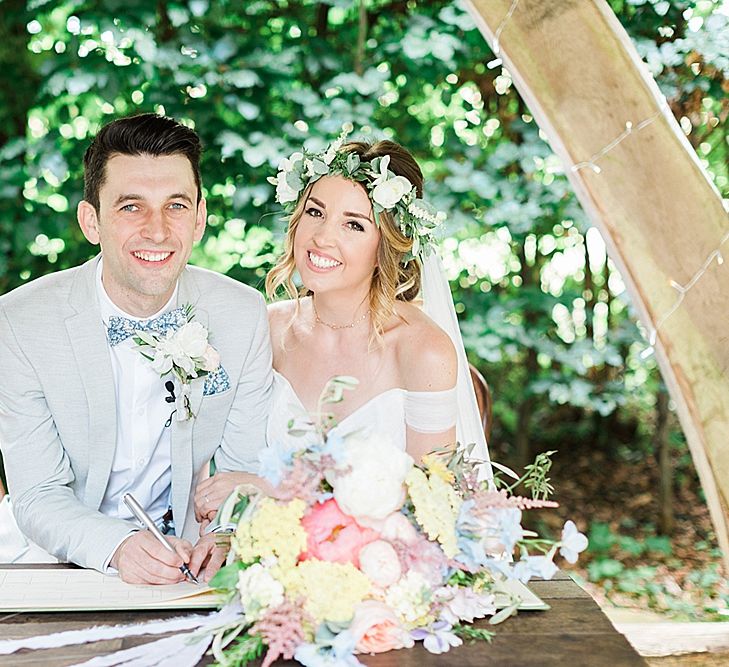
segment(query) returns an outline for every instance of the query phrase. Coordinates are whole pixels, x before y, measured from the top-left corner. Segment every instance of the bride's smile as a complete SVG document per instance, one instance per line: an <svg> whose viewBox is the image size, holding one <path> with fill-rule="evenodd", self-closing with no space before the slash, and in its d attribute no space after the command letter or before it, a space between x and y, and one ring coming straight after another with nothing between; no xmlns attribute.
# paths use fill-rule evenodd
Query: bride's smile
<svg viewBox="0 0 729 667"><path fill-rule="evenodd" d="M336 268L342 265L342 263L330 257L315 251L308 251L308 258L313 269L320 271L328 271Z"/></svg>

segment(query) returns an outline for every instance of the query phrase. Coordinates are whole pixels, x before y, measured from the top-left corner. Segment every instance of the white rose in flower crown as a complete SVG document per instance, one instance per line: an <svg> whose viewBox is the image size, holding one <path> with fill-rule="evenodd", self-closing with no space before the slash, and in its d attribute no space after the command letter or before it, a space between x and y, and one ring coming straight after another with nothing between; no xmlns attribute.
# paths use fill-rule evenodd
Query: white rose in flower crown
<svg viewBox="0 0 729 667"><path fill-rule="evenodd" d="M408 179L402 176L397 176L380 183L374 187L371 194L373 201L381 206L385 209L391 209L406 195L411 191L413 186Z"/></svg>
<svg viewBox="0 0 729 667"><path fill-rule="evenodd" d="M296 201L299 195L299 191L291 187L287 180L288 174L296 168L296 164L304 159L303 153L299 152L295 152L288 158L283 158L280 162L278 168L279 170L275 181L276 187L276 197L279 203L283 204Z"/></svg>
<svg viewBox="0 0 729 667"><path fill-rule="evenodd" d="M282 204L295 201L298 199L298 191L294 190L288 183L286 179L286 172L283 171L278 173L276 181L276 195L277 201Z"/></svg>
<svg viewBox="0 0 729 667"><path fill-rule="evenodd" d="M413 459L404 451L394 445L388 435L375 434L368 436L353 433L347 440L347 451L343 462L349 471L341 475L334 472L327 473L326 478L333 488L334 497L343 512L353 517L363 526L371 526L377 524L402 506L405 498L404 481L413 464Z"/></svg>
<svg viewBox="0 0 729 667"><path fill-rule="evenodd" d="M210 372L218 368L220 364L220 355L217 350L208 344L206 349L202 357L202 370Z"/></svg>
<svg viewBox="0 0 729 667"><path fill-rule="evenodd" d="M289 172L295 168L296 163L304 159L304 156L302 152L295 152L288 158L284 158L279 162L278 169L281 172Z"/></svg>
<svg viewBox="0 0 729 667"><path fill-rule="evenodd" d="M397 553L391 544L383 540L376 540L362 547L359 553L360 570L379 588L385 588L396 582L400 578L402 571Z"/></svg>

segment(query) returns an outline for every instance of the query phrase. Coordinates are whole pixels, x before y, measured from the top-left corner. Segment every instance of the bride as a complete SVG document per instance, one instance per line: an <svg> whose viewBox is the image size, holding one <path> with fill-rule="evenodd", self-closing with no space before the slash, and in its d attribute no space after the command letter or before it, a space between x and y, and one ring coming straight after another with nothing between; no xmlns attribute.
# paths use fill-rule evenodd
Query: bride
<svg viewBox="0 0 729 667"><path fill-rule="evenodd" d="M423 174L410 152L392 141L344 143L346 130L326 151L318 154L296 153L282 163L276 180L278 200L289 212L289 224L282 256L267 277L266 290L272 300L282 292L289 298L268 306L273 353L274 387L267 432L268 443L286 443L293 406L314 414L320 394L329 379L337 375L354 376L359 382L342 402L328 407L336 421L332 434L372 428L385 432L417 460L434 449L456 443L476 443L476 458L487 462L487 453L449 288L433 249L433 230L444 217L422 200ZM240 473L220 473L199 483L195 497L196 514L200 520L211 519L220 504L242 479ZM301 289L294 284L295 273L300 277Z"/></svg>

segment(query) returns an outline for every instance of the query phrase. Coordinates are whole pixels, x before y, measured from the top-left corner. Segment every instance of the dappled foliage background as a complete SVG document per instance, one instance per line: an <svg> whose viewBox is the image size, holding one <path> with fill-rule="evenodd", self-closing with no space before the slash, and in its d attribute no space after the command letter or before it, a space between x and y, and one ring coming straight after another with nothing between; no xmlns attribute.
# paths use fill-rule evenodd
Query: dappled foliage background
<svg viewBox="0 0 729 667"><path fill-rule="evenodd" d="M596 229L590 229L559 164L503 70L459 2L378 0L277 1L3 0L0 30L0 256L0 294L45 273L76 265L95 254L75 225L75 207L82 193L82 154L98 126L117 116L144 111L164 112L196 127L206 146L202 170L210 215L206 239L194 250L193 261L259 287L283 236L280 215L267 180L283 157L302 145L323 146L350 120L368 137L391 137L413 150L426 172L428 197L451 215L442 245L470 355L490 383L496 405L490 449L498 460L517 467L543 449L559 449L556 466L573 481L583 460L579 485L604 498L610 488L608 471L627 465L643 472L650 501L632 517L650 533L672 533L687 501L680 493L696 486L689 457L652 358L639 356L646 345L622 282ZM727 118L729 111L729 4L720 0L610 0L719 190L729 197ZM595 556L592 579L612 581L625 567L618 556L620 531L635 528L607 518L595 535L606 551ZM587 526L595 505L569 509ZM705 524L705 551L712 553L711 527ZM671 544L663 542L657 552L672 556ZM675 494L680 496L678 517L673 509Z"/></svg>

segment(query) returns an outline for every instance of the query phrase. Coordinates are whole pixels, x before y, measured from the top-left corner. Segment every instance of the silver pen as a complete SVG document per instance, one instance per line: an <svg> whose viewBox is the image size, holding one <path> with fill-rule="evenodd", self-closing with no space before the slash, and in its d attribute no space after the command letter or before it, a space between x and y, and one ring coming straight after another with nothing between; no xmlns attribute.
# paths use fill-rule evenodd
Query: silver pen
<svg viewBox="0 0 729 667"><path fill-rule="evenodd" d="M168 551L177 554L176 550L171 545L152 520L131 493L125 493L122 499L132 513L152 534ZM186 578L196 584L200 583L190 570L187 564L183 563L179 568Z"/></svg>

